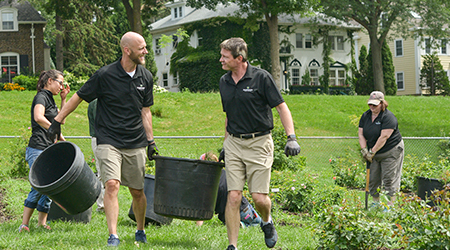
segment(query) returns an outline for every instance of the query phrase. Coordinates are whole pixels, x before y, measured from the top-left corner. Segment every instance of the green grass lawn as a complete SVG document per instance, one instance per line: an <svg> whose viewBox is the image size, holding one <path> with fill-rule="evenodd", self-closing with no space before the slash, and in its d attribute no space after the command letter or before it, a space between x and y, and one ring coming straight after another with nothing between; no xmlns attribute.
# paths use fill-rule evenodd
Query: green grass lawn
<svg viewBox="0 0 450 250"><path fill-rule="evenodd" d="M0 249L106 249L107 229L106 222L103 214L93 212L91 223L86 224L61 222L52 222L53 231L45 232L34 228L37 223L36 215L32 216L31 227L33 232L19 235L17 229L20 223L23 204L30 187L26 179L3 178L0 182L4 195L1 200L8 206L3 210L13 218L0 224ZM152 108L153 112L153 124L155 136L222 136L224 132L224 119L219 94L213 93L199 94L195 93L155 93L155 104ZM367 109L367 96L338 96L290 95L284 97L291 111L295 124L295 128L297 136L357 136L357 123L361 114ZM170 225L161 227L151 226L146 227L149 244L138 246L134 244L135 223L127 217L131 199L126 188L121 188L119 196L121 206L118 229L122 242L120 249L225 249L227 245L226 229L216 217L207 222L201 227L196 227L194 222L176 219ZM448 112L450 105L450 97L438 97L388 96L389 108L398 117L400 130L403 136L414 137L426 137L449 136L450 130L450 119ZM332 174L328 161L331 157L343 154L347 149L356 148L357 140L336 140L302 139L298 141L302 148L301 154L307 158L307 169L318 178L320 185L333 185ZM35 91L11 92L0 91L0 119L1 123L0 136L18 136L30 126L30 107ZM286 214L276 209L274 215L280 239L275 249L316 249L316 242L310 217ZM167 156L196 159L206 151L220 149L223 139L156 139L161 155ZM88 136L87 103L83 102L74 113L69 116L63 126L63 134L67 136ZM240 230L239 249L265 249L263 235L258 227ZM16 138L0 138L0 172L5 172L6 149L16 142ZM80 147L87 160L93 156L89 139L69 139ZM355 191L352 195L363 199L363 192ZM59 97L55 97L56 103L60 103Z"/></svg>

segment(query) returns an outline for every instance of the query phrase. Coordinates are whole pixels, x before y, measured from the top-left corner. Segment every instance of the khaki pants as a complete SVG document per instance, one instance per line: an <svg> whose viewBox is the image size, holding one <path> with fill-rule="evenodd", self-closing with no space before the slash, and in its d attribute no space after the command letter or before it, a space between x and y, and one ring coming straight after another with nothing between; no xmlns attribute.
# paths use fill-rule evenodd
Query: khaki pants
<svg viewBox="0 0 450 250"><path fill-rule="evenodd" d="M403 140L389 151L379 154L375 155L372 162L370 166L370 181L369 188L370 194L374 197L379 197L379 192L378 194L377 190L379 186L383 185L385 190L391 198L393 196L400 190L402 168L403 164L404 154L404 144Z"/></svg>

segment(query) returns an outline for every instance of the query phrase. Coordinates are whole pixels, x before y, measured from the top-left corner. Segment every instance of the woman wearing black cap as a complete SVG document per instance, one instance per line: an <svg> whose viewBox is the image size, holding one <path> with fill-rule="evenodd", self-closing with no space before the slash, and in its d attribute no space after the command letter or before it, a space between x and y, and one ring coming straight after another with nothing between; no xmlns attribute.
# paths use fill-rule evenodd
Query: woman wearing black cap
<svg viewBox="0 0 450 250"><path fill-rule="evenodd" d="M362 155L370 164L370 178L369 191L373 199L375 207L380 204L380 199L378 189L382 183L390 199L387 204L385 211L389 210L395 200L395 194L400 190L401 174L404 156L404 144L398 127L398 123L397 119L393 113L387 109L388 105L383 93L378 91L373 91L370 95L368 102L369 108L361 117L359 124L358 135Z"/></svg>

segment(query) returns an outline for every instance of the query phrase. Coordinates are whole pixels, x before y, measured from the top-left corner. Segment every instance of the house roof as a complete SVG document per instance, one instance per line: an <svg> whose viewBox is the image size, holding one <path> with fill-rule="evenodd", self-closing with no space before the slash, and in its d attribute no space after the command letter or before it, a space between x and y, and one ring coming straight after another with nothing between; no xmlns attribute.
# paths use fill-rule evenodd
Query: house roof
<svg viewBox="0 0 450 250"><path fill-rule="evenodd" d="M237 5L233 3L228 4L230 5L225 6L222 4L218 4L215 11L207 9L208 8L203 7L199 9L194 9L186 6L186 15L182 18L172 20L171 15L159 20L152 24L150 26L151 31L163 30L168 28L179 27L185 24L192 23L197 21L209 19L220 16L224 17L233 15L235 11L239 9Z"/></svg>
<svg viewBox="0 0 450 250"><path fill-rule="evenodd" d="M182 25L198 21L219 17L233 16L235 12L239 10L239 6L234 3L230 3L227 5L219 4L216 6L216 10L210 10L205 7L198 9L193 9L186 6L186 15L182 18L172 20L171 15L157 21L149 26L152 32L162 32L167 29L171 30L175 28L181 27ZM354 29L359 29L362 27L360 25L354 22L352 23L346 23L340 22L335 19L324 15L320 13L316 15L319 25L337 25L345 28ZM280 14L279 17L279 24L291 24L295 23L302 24L309 23L312 19L312 17L302 17L299 15L290 15Z"/></svg>
<svg viewBox="0 0 450 250"><path fill-rule="evenodd" d="M18 0L14 0L10 1L9 0L5 0L0 2L0 8L7 7L12 7L17 9L18 11L18 22L21 23L46 23L46 21L34 7L27 1L22 1L18 2Z"/></svg>

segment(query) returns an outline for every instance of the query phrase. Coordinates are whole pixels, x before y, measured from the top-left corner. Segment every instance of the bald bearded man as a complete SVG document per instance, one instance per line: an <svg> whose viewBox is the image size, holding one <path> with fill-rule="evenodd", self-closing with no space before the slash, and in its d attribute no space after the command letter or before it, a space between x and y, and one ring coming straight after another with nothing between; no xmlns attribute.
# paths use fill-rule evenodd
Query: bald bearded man
<svg viewBox="0 0 450 250"><path fill-rule="evenodd" d="M157 149L153 136L151 106L153 102L153 78L151 73L144 67L145 57L148 53L145 40L140 34L133 32L127 32L121 39L120 44L123 56L117 61L98 70L91 77L72 97L56 117L49 130L49 135L55 139L61 135L61 123L71 112L75 110L82 101L90 102L97 99L97 109L95 122L97 141L97 149L98 163L101 170L101 178L105 185L104 207L109 233L108 246L118 246L120 242L117 232L117 225L119 210L118 194L120 185L127 186L131 194L133 211L136 217L137 227L135 234L136 241L146 243L145 225L146 199L143 189L144 184L146 156L151 161Z"/></svg>

